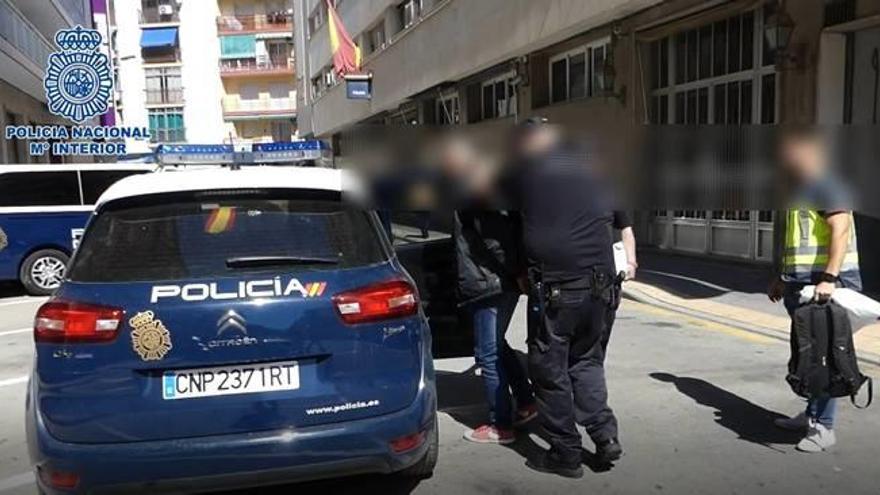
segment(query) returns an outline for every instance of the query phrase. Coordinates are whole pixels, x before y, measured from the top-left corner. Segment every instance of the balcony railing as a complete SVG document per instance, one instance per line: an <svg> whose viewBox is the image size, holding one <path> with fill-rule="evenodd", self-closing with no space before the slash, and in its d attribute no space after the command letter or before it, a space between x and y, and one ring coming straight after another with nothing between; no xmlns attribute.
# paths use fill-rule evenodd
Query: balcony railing
<svg viewBox="0 0 880 495"><path fill-rule="evenodd" d="M236 96L228 96L223 98L223 111L227 116L246 115L270 115L289 114L295 112L296 108L296 99L291 97L280 98L242 99Z"/></svg>
<svg viewBox="0 0 880 495"><path fill-rule="evenodd" d="M220 34L252 33L261 32L293 32L293 20L290 14L283 12L278 13L251 15L225 15L217 18L217 27Z"/></svg>
<svg viewBox="0 0 880 495"><path fill-rule="evenodd" d="M183 88L178 88L176 89L162 89L150 90L152 89L145 90L146 96L146 104L179 104L183 103Z"/></svg>
<svg viewBox="0 0 880 495"><path fill-rule="evenodd" d="M293 72L294 66L293 62L290 58L277 57L262 59L237 59L221 60L220 67L221 74L226 75L268 74Z"/></svg>
<svg viewBox="0 0 880 495"><path fill-rule="evenodd" d="M146 64L163 63L176 63L181 61L180 52L177 47L170 47L164 48L145 48L141 50L143 62Z"/></svg>
<svg viewBox="0 0 880 495"><path fill-rule="evenodd" d="M52 48L48 41L6 0L0 0L0 36L8 42L25 56L29 60L41 68L45 66Z"/></svg>
<svg viewBox="0 0 880 495"><path fill-rule="evenodd" d="M151 134L150 143L177 143L184 142L186 138L185 128L167 129L154 129L156 128L150 130Z"/></svg>
<svg viewBox="0 0 880 495"><path fill-rule="evenodd" d="M139 10L140 24L173 23L179 22L179 9L172 3L155 6L144 6Z"/></svg>

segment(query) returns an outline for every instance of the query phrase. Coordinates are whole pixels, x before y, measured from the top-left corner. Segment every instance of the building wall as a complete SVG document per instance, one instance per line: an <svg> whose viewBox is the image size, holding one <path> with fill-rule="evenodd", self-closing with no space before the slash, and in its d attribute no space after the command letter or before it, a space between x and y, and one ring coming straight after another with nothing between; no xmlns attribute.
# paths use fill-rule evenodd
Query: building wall
<svg viewBox="0 0 880 495"><path fill-rule="evenodd" d="M374 74L374 92L372 102L347 102L343 85L337 85L313 102L306 96L306 103L312 105L311 114L300 126L309 126L303 131L325 136L386 110L397 107L404 100L446 81L456 81L510 59L528 54L536 49L561 41L587 29L598 26L658 3L652 0L551 0L540 2L529 0L445 0L439 2L415 25L390 37L386 48L365 60L365 70ZM381 14L382 7L391 3L378 0L363 1L367 8L359 2L343 2L340 14L352 37L359 38L362 30L374 24ZM326 26L313 35L304 48L307 58L299 72L315 77L331 60ZM314 1L300 0L296 5L297 26L307 18ZM309 79L302 77L300 94ZM363 12L366 8L375 17L370 19Z"/></svg>
<svg viewBox="0 0 880 495"><path fill-rule="evenodd" d="M0 0L0 68L0 129L10 124L26 125L35 124L71 124L69 122L50 114L46 105L46 99L42 83L48 54L56 49L53 41L56 31L78 24L90 26L90 8L87 0L57 0L38 2L30 0ZM24 163L50 161L49 157L31 158L25 142L9 142L4 140L0 147L0 162L7 163L14 161Z"/></svg>
<svg viewBox="0 0 880 495"><path fill-rule="evenodd" d="M220 12L215 1L184 1L181 12L181 27L180 36L185 106L185 120L187 127L187 141L196 144L214 144L224 142L224 128L221 102L223 93L222 83L219 77L219 66L220 48L218 37L216 19Z"/></svg>
<svg viewBox="0 0 880 495"><path fill-rule="evenodd" d="M122 97L120 112L122 123L127 126L149 127L149 112L146 97L145 67L180 67L183 92L183 112L187 143L214 144L223 142L226 130L222 112L223 89L219 71L219 46L216 21L220 9L214 1L182 2L179 17L179 23L141 24L140 12L141 0L114 0L113 5L116 33L116 56L119 76L118 87ZM142 29L153 27L178 27L180 61L171 63L145 63L140 46ZM150 142L130 140L126 143L130 153L145 153L151 150ZM162 105L168 107L182 105Z"/></svg>
<svg viewBox="0 0 880 495"><path fill-rule="evenodd" d="M231 75L222 73L224 125L226 142L231 138L237 144L248 144L272 141L276 138L288 141L295 136L296 100L294 73L292 66L290 70L282 70L266 73L259 70L245 71L239 74ZM219 37L240 34L255 35L258 55L255 60L259 62L261 56L268 56L268 44L292 40L292 23L269 22L271 17L283 13L292 13L292 3L288 0L219 0L219 11L231 24L236 26L235 30L218 32ZM289 127L291 132L283 133L273 132L273 125Z"/></svg>

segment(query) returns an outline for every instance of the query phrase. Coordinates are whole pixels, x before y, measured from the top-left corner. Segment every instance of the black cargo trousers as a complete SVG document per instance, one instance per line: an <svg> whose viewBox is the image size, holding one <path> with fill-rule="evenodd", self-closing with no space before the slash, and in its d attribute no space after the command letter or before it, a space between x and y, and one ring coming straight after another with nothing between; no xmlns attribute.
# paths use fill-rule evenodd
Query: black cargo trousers
<svg viewBox="0 0 880 495"><path fill-rule="evenodd" d="M599 443L618 437L618 425L612 409L608 405L608 396L604 368L605 354L615 314L620 298L620 281L610 276L593 272L582 279L564 283L544 283L540 281L540 274L534 271L530 274L529 317L529 365L540 415L540 424L553 451L566 463L580 463L582 444L576 425L581 424L594 442Z"/></svg>

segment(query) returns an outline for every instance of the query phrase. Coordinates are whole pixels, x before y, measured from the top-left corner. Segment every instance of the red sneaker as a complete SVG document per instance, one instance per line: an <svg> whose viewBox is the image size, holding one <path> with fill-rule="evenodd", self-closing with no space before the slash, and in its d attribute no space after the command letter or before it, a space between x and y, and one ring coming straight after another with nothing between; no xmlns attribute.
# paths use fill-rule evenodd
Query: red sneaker
<svg viewBox="0 0 880 495"><path fill-rule="evenodd" d="M486 444L497 444L506 445L515 442L515 434L512 430L500 429L492 425L487 424L472 430L465 431L463 438L472 442Z"/></svg>
<svg viewBox="0 0 880 495"><path fill-rule="evenodd" d="M538 416L538 412L537 407L534 403L519 409L516 413L516 417L512 425L516 428L522 427L524 426L533 420Z"/></svg>

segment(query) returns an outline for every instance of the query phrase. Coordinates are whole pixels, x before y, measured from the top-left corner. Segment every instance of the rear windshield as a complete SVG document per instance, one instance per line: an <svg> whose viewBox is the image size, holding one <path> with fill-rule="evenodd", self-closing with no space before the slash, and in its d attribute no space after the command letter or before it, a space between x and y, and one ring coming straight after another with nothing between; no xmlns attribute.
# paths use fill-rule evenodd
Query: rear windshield
<svg viewBox="0 0 880 495"><path fill-rule="evenodd" d="M286 195L279 197L214 197L150 201L149 205L130 205L101 212L90 224L70 270L70 280L84 282L121 282L174 280L221 276L252 272L288 272L302 270L350 268L385 261L386 257L375 227L367 212L350 208L336 200L291 198Z"/></svg>

